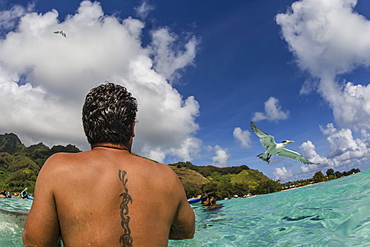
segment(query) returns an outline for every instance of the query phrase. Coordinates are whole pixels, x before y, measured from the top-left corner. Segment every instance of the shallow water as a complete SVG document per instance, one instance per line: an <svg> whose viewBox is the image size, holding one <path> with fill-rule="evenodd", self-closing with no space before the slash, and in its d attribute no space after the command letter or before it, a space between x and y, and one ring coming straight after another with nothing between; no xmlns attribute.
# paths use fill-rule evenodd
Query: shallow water
<svg viewBox="0 0 370 247"><path fill-rule="evenodd" d="M0 213L0 246L2 247L23 246L21 239L23 228L15 217L11 217L1 212ZM14 197L12 198L0 198L0 208L16 211L25 211L29 210L32 204L32 200L25 199L25 200Z"/></svg>
<svg viewBox="0 0 370 247"><path fill-rule="evenodd" d="M364 172L324 183L282 192L241 199L235 199L218 202L223 204L222 208L211 211L205 211L203 207L198 204L193 205L196 216L196 232L193 240L169 241L170 247L201 246L281 246L287 247L294 246L370 246L370 188L369 184L370 178L370 170ZM0 218L0 246L22 246L21 239L21 228ZM0 207L12 210L28 210L32 202L31 200L7 199L0 198Z"/></svg>

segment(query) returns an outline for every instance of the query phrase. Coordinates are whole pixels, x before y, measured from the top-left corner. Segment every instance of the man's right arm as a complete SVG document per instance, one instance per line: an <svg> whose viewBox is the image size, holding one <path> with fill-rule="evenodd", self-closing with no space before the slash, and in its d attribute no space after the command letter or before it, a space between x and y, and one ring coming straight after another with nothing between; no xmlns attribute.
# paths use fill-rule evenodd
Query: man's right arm
<svg viewBox="0 0 370 247"><path fill-rule="evenodd" d="M180 201L178 205L177 212L170 231L169 239L175 240L186 239L190 239L194 237L195 227L195 217L194 212L192 208L188 202L186 198L185 192L183 187L179 179L177 177L177 186L179 186L179 189Z"/></svg>
<svg viewBox="0 0 370 247"><path fill-rule="evenodd" d="M23 242L25 246L57 246L58 239L60 234L58 218L52 189L55 178L52 174L54 173L53 171L55 156L48 159L42 168L39 174L36 182L35 195L33 204L26 220L23 235Z"/></svg>

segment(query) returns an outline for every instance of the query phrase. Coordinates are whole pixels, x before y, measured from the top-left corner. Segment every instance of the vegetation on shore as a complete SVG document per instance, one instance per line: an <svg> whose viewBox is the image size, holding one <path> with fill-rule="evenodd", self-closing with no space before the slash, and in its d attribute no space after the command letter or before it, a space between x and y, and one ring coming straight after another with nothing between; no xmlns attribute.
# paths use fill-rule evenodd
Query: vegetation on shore
<svg viewBox="0 0 370 247"><path fill-rule="evenodd" d="M57 145L50 148L41 143L27 147L21 142L17 135L10 133L8 134L0 135L0 189L6 189L11 192L19 192L27 187L31 193L33 193L37 176L46 159L53 154L60 152L70 152L75 153L80 151L76 146L70 145L65 146Z"/></svg>
<svg viewBox="0 0 370 247"><path fill-rule="evenodd" d="M295 188L321 182L323 182L360 172L360 169L353 169L347 172L336 172L332 169L328 169L326 177L321 171L316 172L312 178L284 183L270 179L259 171L252 169L245 165L234 167L226 167L222 168L211 166L196 166L188 162L179 162L175 164L170 164L170 166L178 175L181 168L181 174L179 176L184 185L188 199L202 194L202 192L209 189L215 191L220 199L231 198L236 195L239 196L264 194L276 192L287 189ZM207 180L192 178L190 183L183 178L187 171L196 171Z"/></svg>
<svg viewBox="0 0 370 247"><path fill-rule="evenodd" d="M313 178L291 182L283 183L270 179L262 173L245 165L221 168L213 166L198 166L194 165L190 162L179 162L174 164L168 164L179 177L183 184L188 198L196 197L206 190L214 190L220 199L237 196L264 194L307 185L309 184L321 182L360 172L360 169L353 169L348 172L336 172L332 169L328 170L325 175L320 171L315 173ZM41 143L27 147L22 143L16 134L10 133L8 134L0 135L0 189L6 189L11 192L21 192L26 186L32 194L33 193L36 179L39 172L46 159L53 154L60 152L67 152L74 153L82 151L75 146L70 144L66 146L57 145L50 148Z"/></svg>
<svg viewBox="0 0 370 247"><path fill-rule="evenodd" d="M334 172L335 171L331 168L326 171L326 175L325 175L320 171L316 172L313 176L312 178L308 179L299 180L291 182L291 181L281 184L283 185L283 189L297 188L298 187L305 186L316 183L324 182L335 179L361 172L360 171L360 169L352 169L349 171L345 171L342 173L338 171Z"/></svg>

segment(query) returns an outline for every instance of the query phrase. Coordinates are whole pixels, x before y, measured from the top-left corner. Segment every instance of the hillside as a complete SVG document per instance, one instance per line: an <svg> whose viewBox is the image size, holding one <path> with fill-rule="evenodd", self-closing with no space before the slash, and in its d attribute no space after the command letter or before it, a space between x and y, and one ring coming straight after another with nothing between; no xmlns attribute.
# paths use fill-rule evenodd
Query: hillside
<svg viewBox="0 0 370 247"><path fill-rule="evenodd" d="M206 178L199 173L193 170L189 169L185 167L181 167L179 168L175 166L171 166L171 167L175 172L178 176L183 184L183 185L187 185L194 188L201 189L203 185L210 182L209 179Z"/></svg>
<svg viewBox="0 0 370 247"><path fill-rule="evenodd" d="M16 135L12 133L7 133L3 135L0 135L0 152L6 152L10 154L14 154L14 153L22 151L26 149L26 148L21 142L17 135Z"/></svg>
<svg viewBox="0 0 370 247"><path fill-rule="evenodd" d="M180 162L169 165L177 174L180 178L186 191L188 197L194 197L201 194L205 190L210 189L216 191L219 198L232 197L235 195L259 194L267 192L265 191L273 192L281 190L281 185L277 182L270 179L262 173L257 170L251 169L246 165L230 167L225 167L221 168L213 166L196 166L189 162Z"/></svg>
<svg viewBox="0 0 370 247"><path fill-rule="evenodd" d="M72 145L63 146L59 145L50 148L41 143L27 147L22 143L16 134L8 133L0 136L0 189L6 188L9 191L16 192L20 192L26 187L28 187L30 192L33 193L36 179L40 169L48 157L57 152L81 152L78 148Z"/></svg>

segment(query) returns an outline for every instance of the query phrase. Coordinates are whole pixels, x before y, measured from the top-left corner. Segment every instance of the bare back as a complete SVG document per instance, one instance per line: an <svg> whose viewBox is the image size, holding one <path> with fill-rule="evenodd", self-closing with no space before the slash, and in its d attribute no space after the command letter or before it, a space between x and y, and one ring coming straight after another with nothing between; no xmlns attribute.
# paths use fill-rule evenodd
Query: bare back
<svg viewBox="0 0 370 247"><path fill-rule="evenodd" d="M60 231L65 246L124 246L167 246L168 238L180 239L193 237L194 231L194 214L186 199L182 185L175 173L168 166L160 164L132 155L127 151L118 150L110 148L95 148L94 150L75 154L56 154L48 160L40 173L36 187L34 204L31 210L25 226L25 235L30 236L34 235L35 222L52 225L53 231ZM48 223L40 216L53 218L56 223Z"/></svg>

